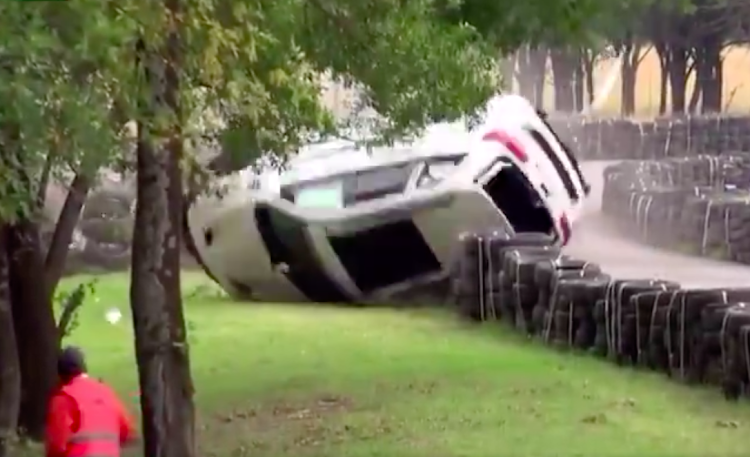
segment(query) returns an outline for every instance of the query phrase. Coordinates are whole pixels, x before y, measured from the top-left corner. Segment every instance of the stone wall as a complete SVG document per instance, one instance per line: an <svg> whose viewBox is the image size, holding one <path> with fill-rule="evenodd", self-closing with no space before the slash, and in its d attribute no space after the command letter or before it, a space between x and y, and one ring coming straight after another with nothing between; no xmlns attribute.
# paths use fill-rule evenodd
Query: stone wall
<svg viewBox="0 0 750 457"><path fill-rule="evenodd" d="M668 117L646 120L619 118L563 117L550 116L550 122L562 138L567 141L581 160L656 159L668 157L705 154L716 155L731 152L750 151L750 116L692 116Z"/></svg>

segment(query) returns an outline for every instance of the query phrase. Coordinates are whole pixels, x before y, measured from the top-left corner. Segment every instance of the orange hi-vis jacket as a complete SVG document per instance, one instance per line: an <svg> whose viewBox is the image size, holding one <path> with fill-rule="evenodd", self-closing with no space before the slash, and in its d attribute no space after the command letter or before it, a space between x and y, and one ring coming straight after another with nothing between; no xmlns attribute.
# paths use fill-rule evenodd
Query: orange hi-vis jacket
<svg viewBox="0 0 750 457"><path fill-rule="evenodd" d="M121 446L135 438L135 429L132 419L113 391L106 385L85 375L80 375L64 385L53 395L48 413L46 436L46 457L119 457Z"/></svg>

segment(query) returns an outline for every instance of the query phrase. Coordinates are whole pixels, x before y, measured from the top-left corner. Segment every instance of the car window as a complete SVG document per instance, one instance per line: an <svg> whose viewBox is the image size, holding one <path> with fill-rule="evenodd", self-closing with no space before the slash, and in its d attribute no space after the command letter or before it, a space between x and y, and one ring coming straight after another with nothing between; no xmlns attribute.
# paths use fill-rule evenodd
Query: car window
<svg viewBox="0 0 750 457"><path fill-rule="evenodd" d="M405 190L415 164L410 163L396 166L382 167L374 169L358 172L356 176L356 183L354 187L353 203L370 200L388 195L401 193Z"/></svg>
<svg viewBox="0 0 750 457"><path fill-rule="evenodd" d="M357 173L356 186L357 193L368 193L381 190L404 188L407 183L413 168L411 164L389 167L385 167L364 171Z"/></svg>

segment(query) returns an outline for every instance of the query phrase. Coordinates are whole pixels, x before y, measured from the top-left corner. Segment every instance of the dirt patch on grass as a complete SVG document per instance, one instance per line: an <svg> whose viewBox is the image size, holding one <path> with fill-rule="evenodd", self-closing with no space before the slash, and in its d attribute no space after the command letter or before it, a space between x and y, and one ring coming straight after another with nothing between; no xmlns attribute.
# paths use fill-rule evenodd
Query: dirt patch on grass
<svg viewBox="0 0 750 457"><path fill-rule="evenodd" d="M221 451L229 450L240 455L259 453L264 455L304 448L314 448L322 444L340 441L347 432L346 428L337 425L337 417L354 409L355 405L351 398L338 395L320 395L306 399L268 401L256 407L239 407L231 411L215 414L199 419L200 442L218 444L220 449L208 451L207 455L223 455Z"/></svg>
<svg viewBox="0 0 750 457"><path fill-rule="evenodd" d="M239 409L226 413L218 413L213 420L219 423L228 424L239 421L249 428L259 430L264 430L278 427L287 423L317 420L333 414L341 413L351 410L355 404L350 398L336 395L322 395L311 399L302 401L292 401L282 400L270 402L256 408Z"/></svg>

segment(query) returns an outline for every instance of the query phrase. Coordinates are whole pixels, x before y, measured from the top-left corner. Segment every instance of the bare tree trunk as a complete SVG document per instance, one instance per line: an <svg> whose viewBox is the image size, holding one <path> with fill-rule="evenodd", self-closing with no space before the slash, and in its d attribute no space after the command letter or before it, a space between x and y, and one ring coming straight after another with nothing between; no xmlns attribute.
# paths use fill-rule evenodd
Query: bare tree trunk
<svg viewBox="0 0 750 457"><path fill-rule="evenodd" d="M547 52L546 48L539 46L534 47L526 46L518 53L518 76L519 90L520 94L535 104L539 105L543 102Z"/></svg>
<svg viewBox="0 0 750 457"><path fill-rule="evenodd" d="M187 335L182 307L180 281L180 262L182 218L182 180L180 166L182 151L179 104L180 38L176 23L180 7L179 0L166 0L171 26L163 49L158 53L139 45L140 62L152 87L153 98L138 127L137 166L138 197L136 207L130 298L132 309L141 396L145 455L152 457L195 457L193 386L190 369ZM162 114L170 117L167 131L150 129L163 124Z"/></svg>
<svg viewBox="0 0 750 457"><path fill-rule="evenodd" d="M669 63L670 57L667 46L664 43L658 42L654 44L659 60L660 68L659 102L658 113L660 115L664 115L667 110L667 106L669 87Z"/></svg>
<svg viewBox="0 0 750 457"><path fill-rule="evenodd" d="M723 96L724 92L723 90L724 62L724 56L719 56L718 60L714 63L715 67L714 71L715 77L714 83L711 87L709 99L709 104L712 111L719 112L724 110Z"/></svg>
<svg viewBox="0 0 750 457"><path fill-rule="evenodd" d="M703 86L704 84L702 80L705 76L704 77L705 68L699 68L702 66L699 64L695 66L696 78L688 105L687 112L690 113L697 113L698 109L703 93ZM697 52L696 54L696 59L700 58Z"/></svg>
<svg viewBox="0 0 750 457"><path fill-rule="evenodd" d="M583 58L583 68L585 76L585 88L587 96L587 103L590 107L594 103L596 94L595 93L594 66L596 59L596 54L590 50L584 53Z"/></svg>
<svg viewBox="0 0 750 457"><path fill-rule="evenodd" d="M671 44L669 51L670 57L668 67L668 72L671 91L671 97L672 103L671 110L673 114L684 113L686 108L686 85L688 73L688 54L687 50L683 45L675 44Z"/></svg>
<svg viewBox="0 0 750 457"><path fill-rule="evenodd" d="M532 47L527 45L517 52L519 93L537 106L542 106L545 89L546 65L548 54L548 49L541 45Z"/></svg>
<svg viewBox="0 0 750 457"><path fill-rule="evenodd" d="M622 84L621 89L621 114L624 116L630 116L635 113L636 99L635 88L637 80L637 70L623 63L621 70L621 80Z"/></svg>
<svg viewBox="0 0 750 457"><path fill-rule="evenodd" d="M511 55L501 55L499 58L499 68L501 80L501 86L502 90L509 93L513 91L514 76L516 60L515 56Z"/></svg>
<svg viewBox="0 0 750 457"><path fill-rule="evenodd" d="M43 209L46 201L46 194L51 174L53 162L52 154L48 153L42 170L40 176L36 196L36 206Z"/></svg>
<svg viewBox="0 0 750 457"><path fill-rule="evenodd" d="M630 116L635 113L636 105L636 95L637 75L642 47L640 43L634 41L633 37L629 36L626 40L622 50L621 81L621 114L624 116Z"/></svg>
<svg viewBox="0 0 750 457"><path fill-rule="evenodd" d="M700 87L700 91L702 96L701 112L705 113L720 112L722 109L723 61L721 55L721 43L711 37L704 40L700 49L696 49L696 87Z"/></svg>
<svg viewBox="0 0 750 457"><path fill-rule="evenodd" d="M50 298L54 295L57 285L65 270L65 265L70 244L81 214L89 188L89 179L81 173L77 173L72 182L67 196L60 213L45 259L45 285Z"/></svg>
<svg viewBox="0 0 750 457"><path fill-rule="evenodd" d="M546 60L544 64L543 70L541 70L541 75L537 76L533 83L533 96L531 100L534 105L539 108L544 108L544 101L546 90Z"/></svg>
<svg viewBox="0 0 750 457"><path fill-rule="evenodd" d="M133 247L131 290L130 294L136 343L136 352L142 396L142 410L145 455L157 457L194 457L194 431L193 388L190 370L186 331L180 293L180 266L181 186L179 166L180 143L172 141L157 151L149 138L142 138L139 142L137 155L138 189Z"/></svg>
<svg viewBox="0 0 750 457"><path fill-rule="evenodd" d="M57 353L59 348L56 325L50 297L40 275L44 267L44 262L37 224L27 218L22 218L9 227L8 247L11 261L10 284L14 320L21 367L23 389L19 419L19 428L31 438L42 439L44 432L48 399L57 381L56 364Z"/></svg>
<svg viewBox="0 0 750 457"><path fill-rule="evenodd" d="M517 51L515 60L518 77L516 79L518 83L518 93L527 99L533 100L534 94L534 78L531 57L531 50L529 45L525 45Z"/></svg>
<svg viewBox="0 0 750 457"><path fill-rule="evenodd" d="M4 223L0 223L0 368L0 457L10 456L9 446L16 432L20 408L21 390L21 376L13 317L9 284L10 280L9 275L10 265L7 246L7 227Z"/></svg>
<svg viewBox="0 0 750 457"><path fill-rule="evenodd" d="M584 101L585 97L585 61L584 50L579 49L576 51L577 57L577 65L574 74L574 84L573 88L574 96L574 104L576 112L580 112L583 110L585 103Z"/></svg>
<svg viewBox="0 0 750 457"><path fill-rule="evenodd" d="M6 167L15 171L15 185L22 189L21 194L30 204L31 211L19 212L13 223L6 226L5 248L8 254L9 266L9 281L13 322L21 374L22 388L18 421L18 429L32 439L41 439L44 433L48 399L57 380L56 365L58 346L57 332L52 305L40 274L43 270L42 247L37 223L32 219L38 211L36 190L32 183L17 127L5 125L3 131L5 143L0 160L5 162Z"/></svg>
<svg viewBox="0 0 750 457"><path fill-rule="evenodd" d="M574 85L575 73L578 61L573 51L567 47L558 48L551 49L550 55L554 84L554 90L555 110L562 112L574 112L575 108Z"/></svg>

